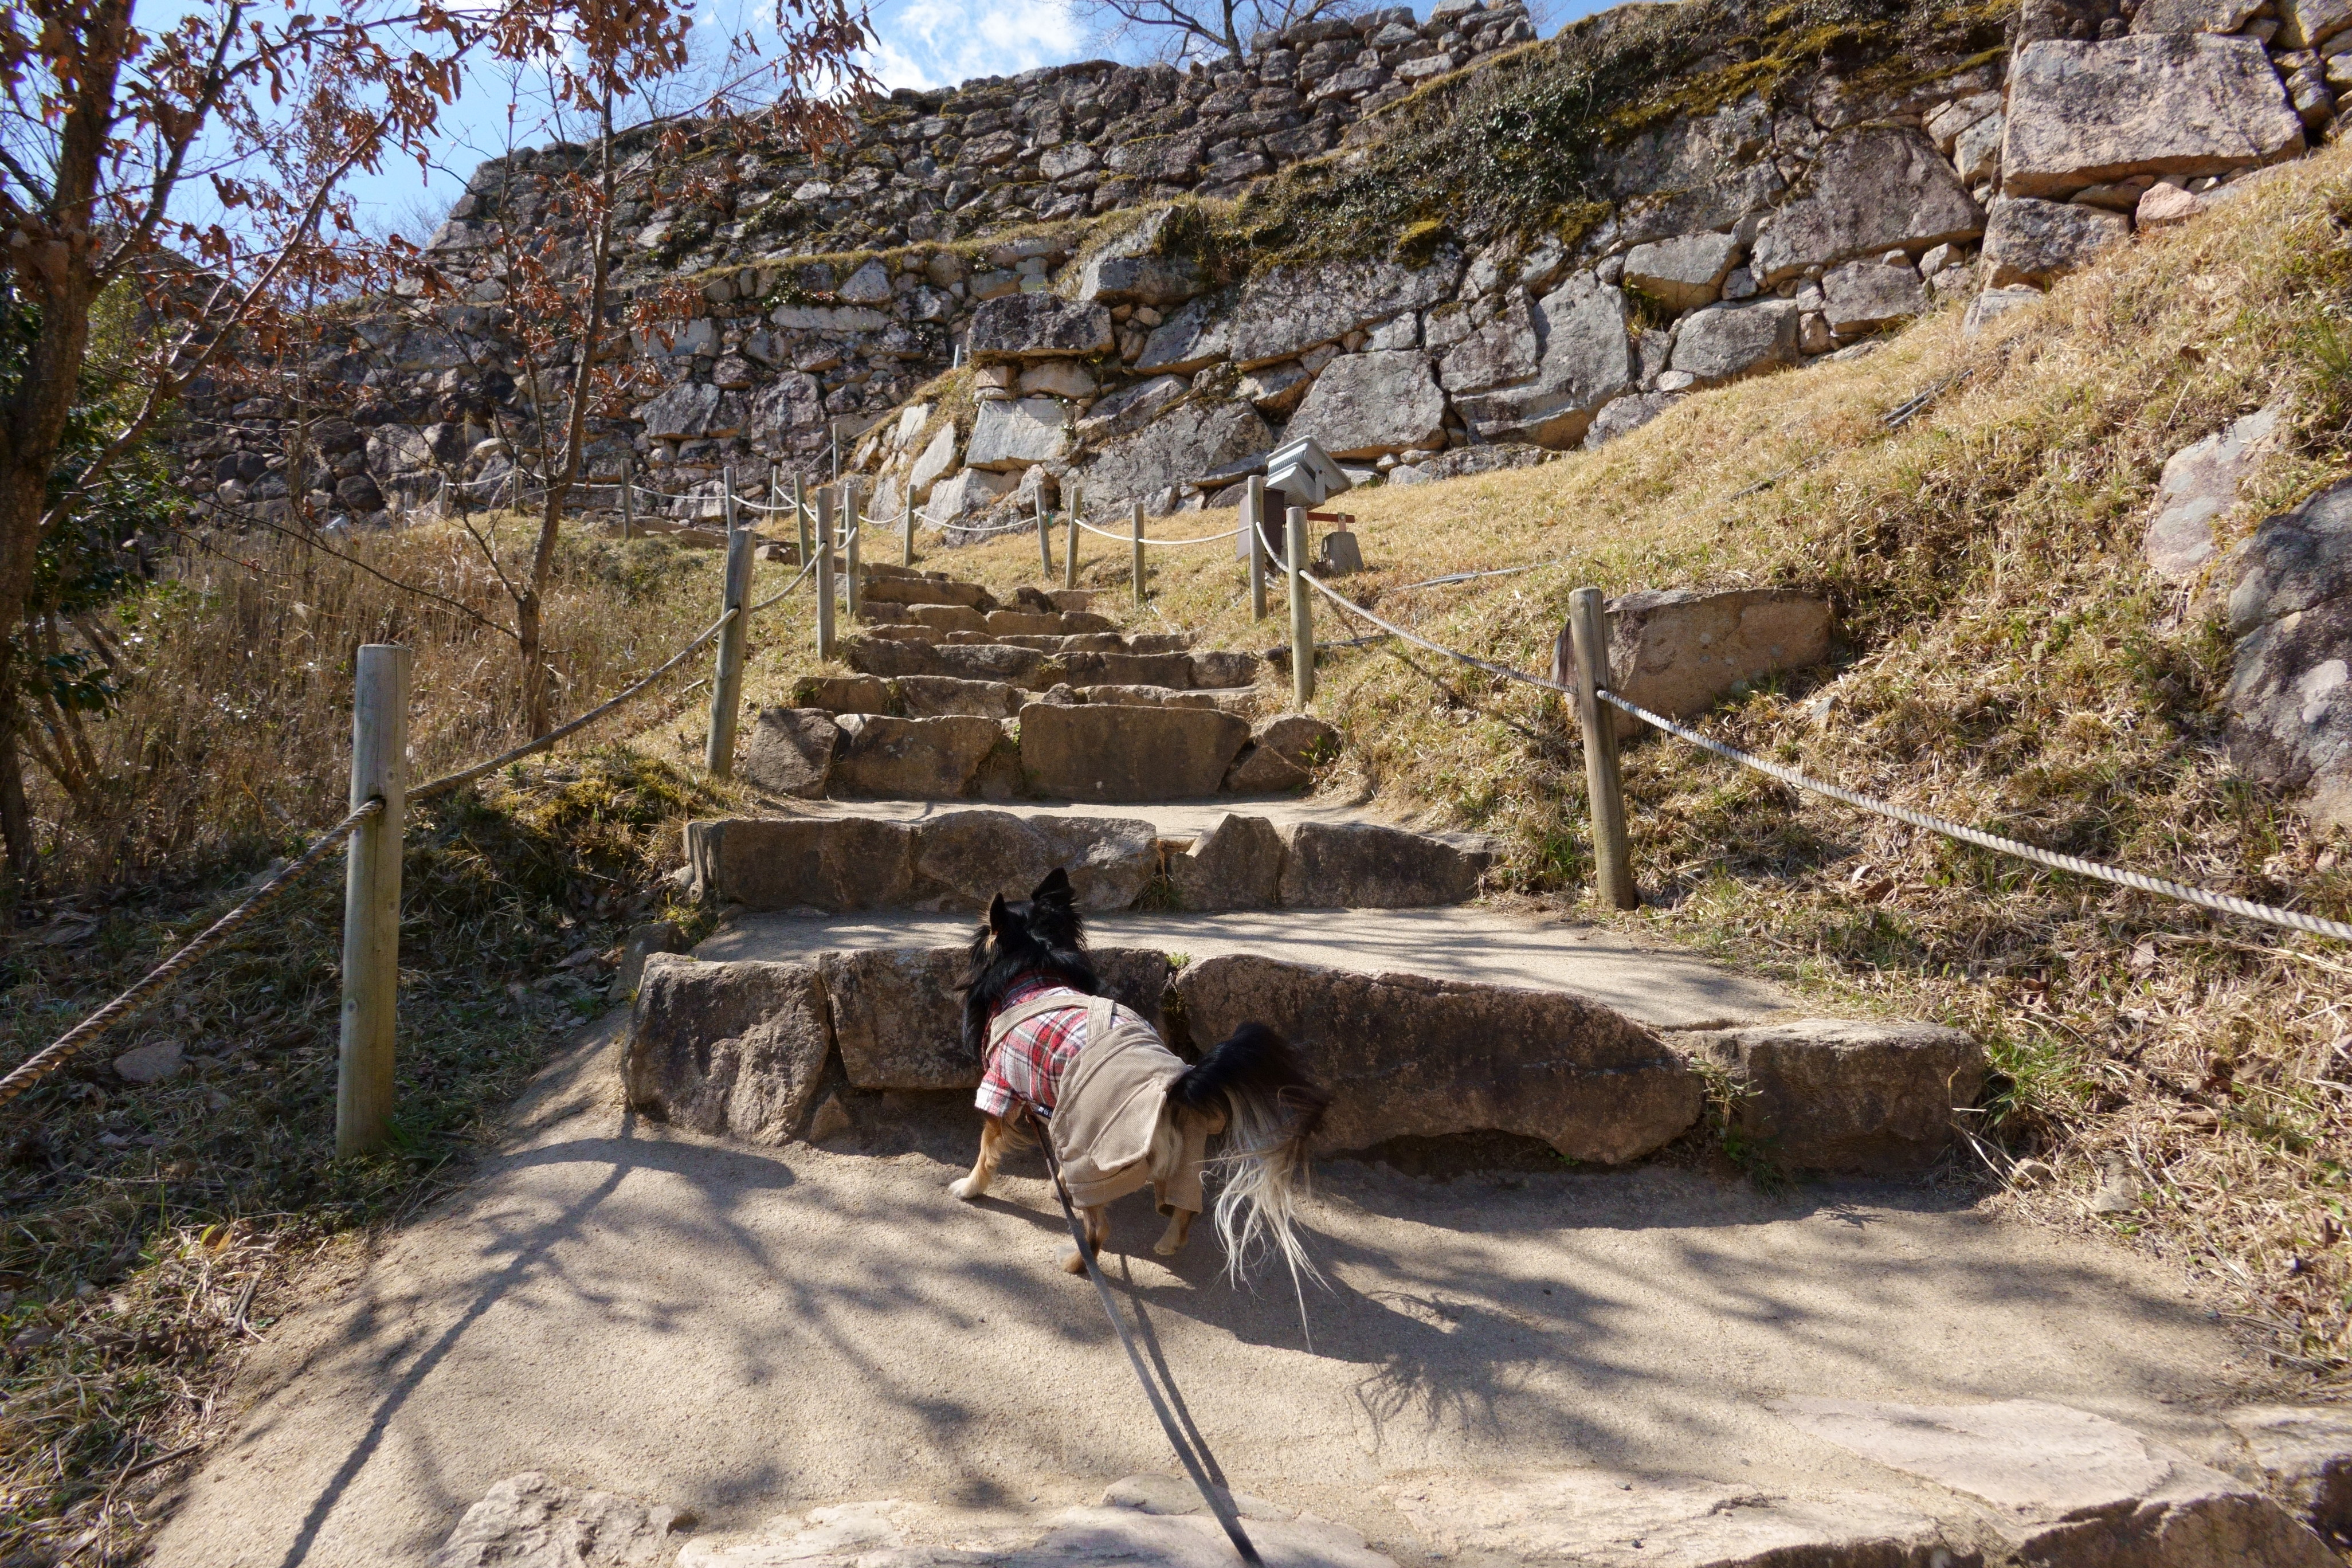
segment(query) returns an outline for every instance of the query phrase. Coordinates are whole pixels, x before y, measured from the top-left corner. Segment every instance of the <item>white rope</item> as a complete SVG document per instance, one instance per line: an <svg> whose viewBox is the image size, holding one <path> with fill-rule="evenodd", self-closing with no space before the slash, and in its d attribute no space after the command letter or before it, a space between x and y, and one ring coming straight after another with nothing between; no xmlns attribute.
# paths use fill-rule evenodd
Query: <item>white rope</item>
<svg viewBox="0 0 2352 1568"><path fill-rule="evenodd" d="M752 614L768 608L780 602L811 574L816 563L814 554L809 563L803 564L799 574L778 593L751 607Z"/></svg>
<svg viewBox="0 0 2352 1568"><path fill-rule="evenodd" d="M1146 536L1141 541L1145 545L1177 547L1214 542L1237 537L1243 530L1237 525L1234 529L1213 535L1181 539L1157 539ZM1104 538L1132 544L1136 539L1132 533L1117 533L1098 528L1081 518L1077 520L1082 529Z"/></svg>
<svg viewBox="0 0 2352 1568"><path fill-rule="evenodd" d="M1598 697L1645 723L1727 760L1759 772L1794 787L1963 842L2056 869L2168 898L2205 909L2309 933L2352 942L2352 925L2263 904L2053 851L1865 796L1753 756L1650 711L1604 689ZM1573 696L1579 693L1566 685L1455 650L1390 622L1354 603L1307 574L1304 580L1340 607L1393 635L1465 664L1543 689Z"/></svg>

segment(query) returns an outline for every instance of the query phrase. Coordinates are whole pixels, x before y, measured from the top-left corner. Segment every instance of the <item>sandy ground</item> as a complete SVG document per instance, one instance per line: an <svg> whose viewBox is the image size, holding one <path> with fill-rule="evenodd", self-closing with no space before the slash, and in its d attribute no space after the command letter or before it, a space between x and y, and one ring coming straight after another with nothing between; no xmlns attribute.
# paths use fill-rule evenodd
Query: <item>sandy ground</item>
<svg viewBox="0 0 2352 1568"><path fill-rule="evenodd" d="M238 1415L154 1548L163 1568L422 1563L491 1483L523 1469L695 1510L707 1529L745 1527L789 1508L884 1497L988 1507L1045 1508L1092 1499L1111 1479L1174 1468L1087 1286L1052 1269L1060 1220L1030 1163L973 1207L947 1196L976 1130L968 1112L918 1117L890 1153L737 1148L684 1139L624 1113L617 1091L618 1019L606 1019L541 1079L507 1147L459 1194L273 1331L237 1385ZM1799 1433L1759 1406L1783 1392L1931 1402L2029 1396L2067 1402L2191 1444L2210 1423L2199 1413L2259 1372L2181 1286L2111 1247L1987 1218L1959 1195L1916 1184L1806 1186L1780 1198L1676 1170L1468 1176L1444 1183L1343 1162L1326 1171L1310 1245L1328 1280L1300 1308L1284 1285L1232 1289L1205 1237L1169 1269L1147 1251L1158 1229L1136 1198L1117 1210L1112 1279L1128 1276L1195 1418L1238 1489L1352 1524L1410 1565L1426 1553L1378 1489L1402 1477L1581 1466L1787 1486L1886 1485L1886 1474Z"/></svg>

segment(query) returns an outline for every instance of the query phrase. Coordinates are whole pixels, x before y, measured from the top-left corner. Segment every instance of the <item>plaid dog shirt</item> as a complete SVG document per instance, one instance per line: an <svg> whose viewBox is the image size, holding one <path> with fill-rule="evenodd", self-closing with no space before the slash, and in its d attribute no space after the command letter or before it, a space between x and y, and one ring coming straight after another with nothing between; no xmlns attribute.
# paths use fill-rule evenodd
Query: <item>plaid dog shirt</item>
<svg viewBox="0 0 2352 1568"><path fill-rule="evenodd" d="M1002 1011L1055 991L1070 997L1070 1006L1048 1011L1012 1027L991 1054L974 1103L985 1114L1002 1119L1013 1117L1016 1103L1025 1103L1050 1117L1056 1102L1061 1076L1086 1043L1087 1011L1093 998L1043 975L1034 975L1016 982L998 1005Z"/></svg>

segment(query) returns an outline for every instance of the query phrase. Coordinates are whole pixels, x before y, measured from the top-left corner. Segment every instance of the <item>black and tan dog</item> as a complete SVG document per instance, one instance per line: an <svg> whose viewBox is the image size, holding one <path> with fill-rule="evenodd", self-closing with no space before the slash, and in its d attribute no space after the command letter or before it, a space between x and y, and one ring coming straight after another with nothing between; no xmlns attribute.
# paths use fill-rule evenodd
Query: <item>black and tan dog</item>
<svg viewBox="0 0 2352 1568"><path fill-rule="evenodd" d="M1021 1125L1031 1114L1045 1121L1092 1249L1109 1239L1105 1205L1150 1183L1171 1223L1154 1250L1164 1257L1181 1249L1203 1203L1204 1173L1218 1176L1213 1221L1234 1273L1262 1244L1281 1255L1293 1271L1311 1273L1292 1223L1307 1174L1307 1149L1329 1098L1306 1076L1286 1041L1266 1026L1246 1023L1190 1066L1175 1056L1142 1017L1102 995L1066 874L1057 868L1021 903L995 898L972 944L964 989L963 1043L985 1069L977 1102L986 1116L976 1164L950 1188L956 1197L973 1200L987 1193L1007 1144L1026 1140ZM1081 1273L1085 1263L1073 1249L1064 1267Z"/></svg>

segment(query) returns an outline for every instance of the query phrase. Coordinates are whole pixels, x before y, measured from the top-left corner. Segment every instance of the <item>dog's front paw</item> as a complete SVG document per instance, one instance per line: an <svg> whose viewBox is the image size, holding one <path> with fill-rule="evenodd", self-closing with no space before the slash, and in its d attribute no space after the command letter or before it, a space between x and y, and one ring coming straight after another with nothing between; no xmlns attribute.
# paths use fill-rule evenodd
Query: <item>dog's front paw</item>
<svg viewBox="0 0 2352 1568"><path fill-rule="evenodd" d="M984 1195L987 1189L986 1184L967 1177L960 1178L950 1184L948 1189L951 1195L960 1200L971 1201Z"/></svg>
<svg viewBox="0 0 2352 1568"><path fill-rule="evenodd" d="M1083 1275L1086 1270L1086 1262L1081 1253L1075 1247L1065 1250L1061 1261L1061 1266L1064 1271L1073 1275Z"/></svg>
<svg viewBox="0 0 2352 1568"><path fill-rule="evenodd" d="M1154 1244L1153 1248L1155 1255L1162 1257L1171 1257L1181 1251L1185 1244L1185 1237L1171 1238L1164 1237Z"/></svg>

